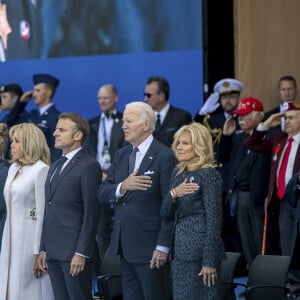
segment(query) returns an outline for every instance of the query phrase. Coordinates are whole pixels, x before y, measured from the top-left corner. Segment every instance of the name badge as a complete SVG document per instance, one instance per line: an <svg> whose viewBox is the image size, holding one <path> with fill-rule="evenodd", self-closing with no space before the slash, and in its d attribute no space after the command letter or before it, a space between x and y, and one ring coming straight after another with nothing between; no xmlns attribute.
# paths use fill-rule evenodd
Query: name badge
<svg viewBox="0 0 300 300"><path fill-rule="evenodd" d="M105 147L102 154L104 162L106 163L110 163L111 162L111 158L107 147Z"/></svg>

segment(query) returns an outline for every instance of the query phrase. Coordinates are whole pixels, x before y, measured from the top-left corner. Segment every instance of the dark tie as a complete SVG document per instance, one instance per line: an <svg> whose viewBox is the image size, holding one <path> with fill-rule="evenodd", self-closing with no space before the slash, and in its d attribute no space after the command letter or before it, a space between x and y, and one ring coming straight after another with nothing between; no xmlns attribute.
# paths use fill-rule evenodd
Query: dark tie
<svg viewBox="0 0 300 300"><path fill-rule="evenodd" d="M155 126L155 131L158 132L160 130L161 126L160 114L157 114L156 117L157 118Z"/></svg>
<svg viewBox="0 0 300 300"><path fill-rule="evenodd" d="M288 163L289 156L291 151L292 143L294 139L291 136L288 140L288 144L284 153L283 154L283 158L279 169L277 183L277 194L279 199L281 199L284 197L285 193L285 179L286 171Z"/></svg>
<svg viewBox="0 0 300 300"><path fill-rule="evenodd" d="M130 175L134 170L136 158L136 153L139 151L137 147L134 147L132 151L129 156L129 166L128 171Z"/></svg>
<svg viewBox="0 0 300 300"><path fill-rule="evenodd" d="M51 187L55 186L58 181L60 177L60 173L64 164L67 160L67 157L66 156L62 156L59 160L54 174L51 179L50 184Z"/></svg>

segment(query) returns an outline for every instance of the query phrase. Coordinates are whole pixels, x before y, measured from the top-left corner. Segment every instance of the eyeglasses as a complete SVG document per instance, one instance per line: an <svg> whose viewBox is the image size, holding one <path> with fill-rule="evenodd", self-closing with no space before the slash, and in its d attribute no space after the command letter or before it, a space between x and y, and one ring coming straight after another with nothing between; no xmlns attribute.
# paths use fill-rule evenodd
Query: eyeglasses
<svg viewBox="0 0 300 300"><path fill-rule="evenodd" d="M144 93L144 97L149 98L151 98L153 95L158 94L161 92L157 92L155 93Z"/></svg>

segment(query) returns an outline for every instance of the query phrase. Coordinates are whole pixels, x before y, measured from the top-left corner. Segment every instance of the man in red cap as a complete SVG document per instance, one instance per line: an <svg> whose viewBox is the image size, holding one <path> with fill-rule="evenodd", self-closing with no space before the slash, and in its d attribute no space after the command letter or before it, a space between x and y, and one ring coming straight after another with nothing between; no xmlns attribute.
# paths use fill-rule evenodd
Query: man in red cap
<svg viewBox="0 0 300 300"><path fill-rule="evenodd" d="M253 97L249 97L241 100L237 109L232 112L231 116L226 121L224 125L220 143L220 158L224 162L230 162L230 168L228 185L227 202L230 208L230 213L233 220L237 223L237 227L239 231L244 255L248 265L250 267L254 259L261 251L261 246L263 226L264 206L264 201L267 194L268 176L270 164L270 160L268 156L247 149L244 145L245 140L263 119L264 115L263 111L264 109L261 101ZM238 117L238 123L241 130L236 131L236 122L234 118L236 114Z"/></svg>
<svg viewBox="0 0 300 300"><path fill-rule="evenodd" d="M292 234L294 222L294 213L293 209L289 204L286 198L285 191L287 184L300 167L300 102L285 102L285 111L272 115L257 127L253 134L246 139L245 145L252 150L267 154L271 156L271 166L269 180L268 196L265 203L265 210L270 212L272 216L277 215L276 219L277 223L272 224L273 233L276 232L275 226L279 226L279 237L275 235L273 241L275 242L279 240L280 247L282 255L291 255L291 250ZM300 276L290 271L289 276L291 287L292 299L300 299ZM284 118L284 132L278 132L268 138L266 135L267 130L280 124L282 115Z"/></svg>

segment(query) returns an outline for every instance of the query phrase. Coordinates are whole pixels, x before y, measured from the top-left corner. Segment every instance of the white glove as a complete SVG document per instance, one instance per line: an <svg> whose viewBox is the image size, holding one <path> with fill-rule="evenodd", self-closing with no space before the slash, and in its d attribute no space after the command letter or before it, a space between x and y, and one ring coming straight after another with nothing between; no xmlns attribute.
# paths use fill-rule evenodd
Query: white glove
<svg viewBox="0 0 300 300"><path fill-rule="evenodd" d="M199 111L198 114L203 116L204 115L214 112L220 105L219 101L218 103L219 97L219 93L215 93L217 92L210 94L210 95L207 99L202 107Z"/></svg>

